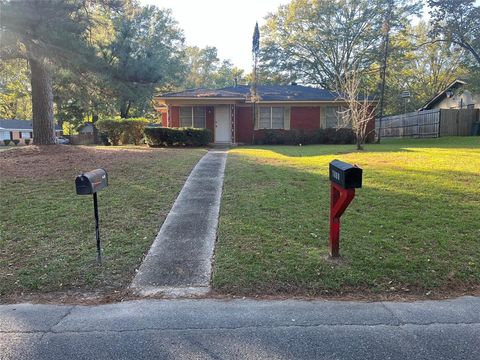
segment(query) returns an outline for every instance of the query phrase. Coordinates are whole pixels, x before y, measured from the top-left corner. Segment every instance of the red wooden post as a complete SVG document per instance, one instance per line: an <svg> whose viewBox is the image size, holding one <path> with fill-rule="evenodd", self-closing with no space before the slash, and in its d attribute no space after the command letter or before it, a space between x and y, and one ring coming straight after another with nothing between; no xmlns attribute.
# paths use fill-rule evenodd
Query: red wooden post
<svg viewBox="0 0 480 360"><path fill-rule="evenodd" d="M332 182L331 185L331 193L330 216L330 257L339 257L340 222L340 218L350 203L353 199L355 195L355 188L345 189L338 185Z"/></svg>

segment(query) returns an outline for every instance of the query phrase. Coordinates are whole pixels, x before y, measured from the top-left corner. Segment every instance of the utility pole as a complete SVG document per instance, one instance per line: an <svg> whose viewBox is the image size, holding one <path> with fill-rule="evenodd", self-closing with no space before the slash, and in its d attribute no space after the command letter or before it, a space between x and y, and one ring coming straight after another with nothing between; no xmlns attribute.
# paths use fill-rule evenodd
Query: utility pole
<svg viewBox="0 0 480 360"><path fill-rule="evenodd" d="M253 35L252 44L253 68L252 78L251 93L251 100L253 104L253 129L255 130L255 126L257 114L256 107L256 102L258 101L257 84L257 72L258 60L260 48L260 44L259 42L260 38L260 34L258 24L258 22L256 22ZM256 131L252 131L252 143L254 143L254 136L255 132Z"/></svg>

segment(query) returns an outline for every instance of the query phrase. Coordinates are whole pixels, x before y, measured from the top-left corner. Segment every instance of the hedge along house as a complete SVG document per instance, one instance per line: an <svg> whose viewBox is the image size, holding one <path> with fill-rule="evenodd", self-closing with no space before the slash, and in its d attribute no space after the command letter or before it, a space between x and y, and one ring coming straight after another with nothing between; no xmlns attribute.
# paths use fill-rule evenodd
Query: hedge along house
<svg viewBox="0 0 480 360"><path fill-rule="evenodd" d="M267 130L281 131L300 130L307 132L313 132L321 128L335 128L344 127L339 112L348 105L337 93L322 89L292 84L279 86L258 86L257 91L259 99L254 105L251 100L250 87L241 85L214 90L202 88L163 94L156 97L157 109L162 113L162 125L168 127L186 127L207 128L212 131L214 144L250 144L263 138ZM374 116L368 124L368 131L375 129ZM257 114L254 124L254 107Z"/></svg>

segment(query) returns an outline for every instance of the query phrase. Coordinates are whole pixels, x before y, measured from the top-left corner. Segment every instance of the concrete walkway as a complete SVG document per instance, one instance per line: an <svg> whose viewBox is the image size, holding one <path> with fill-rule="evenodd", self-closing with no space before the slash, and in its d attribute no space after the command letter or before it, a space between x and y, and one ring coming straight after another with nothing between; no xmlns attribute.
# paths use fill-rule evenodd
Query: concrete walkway
<svg viewBox="0 0 480 360"><path fill-rule="evenodd" d="M135 293L144 296L158 294L173 296L197 295L208 292L211 274L212 259L216 237L224 173L227 155L227 149L210 150L197 164L192 171L159 232L131 285Z"/></svg>
<svg viewBox="0 0 480 360"><path fill-rule="evenodd" d="M144 300L97 306L64 306L23 304L0 305L0 359L233 359L393 359L478 360L480 339L480 298L464 297L445 301L423 301L411 303L380 302L376 303L290 300L280 301L230 300Z"/></svg>

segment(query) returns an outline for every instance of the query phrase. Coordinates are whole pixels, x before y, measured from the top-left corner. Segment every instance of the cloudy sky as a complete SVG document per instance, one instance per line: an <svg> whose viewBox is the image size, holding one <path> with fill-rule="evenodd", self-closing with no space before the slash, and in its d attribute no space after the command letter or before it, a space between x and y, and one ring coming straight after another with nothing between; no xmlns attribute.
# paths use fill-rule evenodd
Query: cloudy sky
<svg viewBox="0 0 480 360"><path fill-rule="evenodd" d="M270 12L274 12L278 6L290 2L286 0L180 0L141 0L143 4L153 4L161 8L169 8L173 10L173 15L185 33L187 44L203 47L208 45L217 47L220 59L230 59L235 65L248 71L251 71L251 43L255 22L258 21L260 26L264 23L263 18Z"/></svg>

